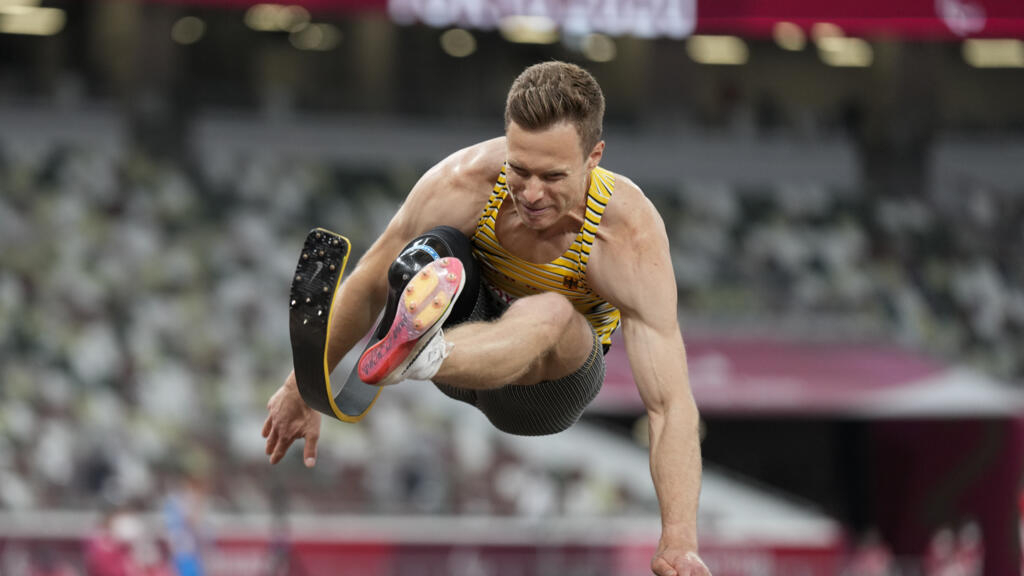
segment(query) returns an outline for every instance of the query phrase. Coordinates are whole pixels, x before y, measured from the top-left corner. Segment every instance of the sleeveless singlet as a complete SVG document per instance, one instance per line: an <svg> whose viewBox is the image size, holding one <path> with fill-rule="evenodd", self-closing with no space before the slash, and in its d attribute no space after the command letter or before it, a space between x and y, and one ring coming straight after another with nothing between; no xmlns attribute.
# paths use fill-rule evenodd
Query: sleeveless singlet
<svg viewBox="0 0 1024 576"><path fill-rule="evenodd" d="M614 189L614 174L599 167L592 170L584 223L567 251L550 263L538 264L516 257L501 246L495 231L495 223L500 207L507 196L506 167L503 166L484 211L480 217L472 240L474 257L480 263L482 276L490 291L507 303L521 297L547 292L554 292L564 295L592 326L606 349L610 346L612 333L620 324L620 311L588 288L586 280L587 265L600 221Z"/></svg>

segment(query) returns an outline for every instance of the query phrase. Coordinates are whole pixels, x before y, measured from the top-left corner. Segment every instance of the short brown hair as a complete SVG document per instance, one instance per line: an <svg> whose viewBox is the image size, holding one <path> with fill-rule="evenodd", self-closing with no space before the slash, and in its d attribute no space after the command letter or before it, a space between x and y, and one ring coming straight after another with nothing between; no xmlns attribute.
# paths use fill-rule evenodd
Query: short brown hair
<svg viewBox="0 0 1024 576"><path fill-rule="evenodd" d="M513 83L508 94L505 112L505 129L513 122L528 130L543 130L563 121L571 122L576 128L585 156L601 141L605 101L600 86L591 74L577 65L556 61L551 61L533 65L524 70Z"/></svg>

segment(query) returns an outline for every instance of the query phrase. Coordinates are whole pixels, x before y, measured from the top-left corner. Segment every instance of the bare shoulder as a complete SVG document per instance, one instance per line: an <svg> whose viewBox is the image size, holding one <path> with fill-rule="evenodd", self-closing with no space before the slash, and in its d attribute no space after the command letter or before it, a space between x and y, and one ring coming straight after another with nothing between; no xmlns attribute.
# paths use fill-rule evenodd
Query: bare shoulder
<svg viewBox="0 0 1024 576"><path fill-rule="evenodd" d="M645 245L645 243L664 236L664 223L655 206L635 182L620 174L615 174L615 185L612 197L606 209L599 229L598 244L609 244L621 249L635 249Z"/></svg>
<svg viewBox="0 0 1024 576"><path fill-rule="evenodd" d="M497 179L505 158L504 137L489 140L458 150L439 162L424 174L413 188L394 221L402 236L412 237L435 226L444 225L454 226L467 234L471 233Z"/></svg>
<svg viewBox="0 0 1024 576"><path fill-rule="evenodd" d="M655 206L639 187L629 178L616 174L614 192L602 218L587 270L588 281L595 291L630 317L645 312L668 310L674 306L675 284L665 225ZM644 282L636 282L636 278L643 278Z"/></svg>
<svg viewBox="0 0 1024 576"><path fill-rule="evenodd" d="M496 180L504 163L506 154L505 137L498 137L469 146L453 153L433 168L427 176L436 176L448 190L471 191L478 193L482 190L488 193Z"/></svg>
<svg viewBox="0 0 1024 576"><path fill-rule="evenodd" d="M453 154L454 170L457 176L464 178L473 182L483 181L493 184L497 177L505 161L506 155L505 137L502 136L485 141L463 149Z"/></svg>

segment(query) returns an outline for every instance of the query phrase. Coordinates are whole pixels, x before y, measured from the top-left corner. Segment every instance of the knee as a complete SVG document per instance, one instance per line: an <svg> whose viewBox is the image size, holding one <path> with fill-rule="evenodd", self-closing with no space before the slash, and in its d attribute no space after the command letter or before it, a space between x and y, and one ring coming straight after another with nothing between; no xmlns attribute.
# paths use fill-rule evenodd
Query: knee
<svg viewBox="0 0 1024 576"><path fill-rule="evenodd" d="M568 299L560 294L548 292L519 299L514 302L506 313L519 314L529 317L536 327L549 331L552 338L560 338L573 322L576 315L578 314Z"/></svg>
<svg viewBox="0 0 1024 576"><path fill-rule="evenodd" d="M446 226L441 226L432 229L409 242L391 265L389 269L389 280L393 286L401 287L417 272L429 263L439 258L451 256L458 258L467 267L472 264L472 250L469 239L456 229Z"/></svg>
<svg viewBox="0 0 1024 576"><path fill-rule="evenodd" d="M517 300L507 312L518 315L520 320L529 324L522 328L530 347L537 352L536 359L526 374L519 378L519 383L535 384L540 381L553 380L569 375L584 364L593 347L593 331L589 324L566 297L555 293L546 293Z"/></svg>

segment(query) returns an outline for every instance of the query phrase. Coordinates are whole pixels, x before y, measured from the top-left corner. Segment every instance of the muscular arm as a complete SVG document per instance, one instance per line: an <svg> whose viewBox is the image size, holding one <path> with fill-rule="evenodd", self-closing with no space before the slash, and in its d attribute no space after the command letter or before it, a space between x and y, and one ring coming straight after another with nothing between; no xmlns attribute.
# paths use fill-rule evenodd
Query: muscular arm
<svg viewBox="0 0 1024 576"><path fill-rule="evenodd" d="M651 473L661 509L662 538L651 568L659 575L704 574L705 569L696 557L687 559L687 553L696 553L698 548L696 524L702 467L698 431L698 412L689 386L685 350L677 319L677 292L664 225L654 208L635 187L619 197L618 189L611 205L621 201L617 209L622 218L612 222L594 255L588 275L599 293L620 309L625 344L635 380L649 416Z"/></svg>
<svg viewBox="0 0 1024 576"><path fill-rule="evenodd" d="M702 466L698 432L698 413L689 386L684 346L675 319L674 305L671 309L671 322L647 321L643 315L624 315L623 328L627 351L636 381L649 415L651 473L660 504L662 520L662 546L676 545L691 551L698 550L696 524Z"/></svg>
<svg viewBox="0 0 1024 576"><path fill-rule="evenodd" d="M385 303L387 295L387 271L399 252L409 241L432 228L441 225L455 226L468 235L473 230L486 196L497 177L504 155L503 139L498 138L457 152L428 171L416 184L381 236L374 242L342 285L335 300L329 338L328 361L332 370L346 353L368 332Z"/></svg>
<svg viewBox="0 0 1024 576"><path fill-rule="evenodd" d="M328 341L328 363L332 370L348 352L371 328L386 300L387 292L387 270L405 244L435 226L450 225L469 233L473 228L490 188L497 176L505 155L504 139L499 137L456 152L426 172L413 188L385 230L364 255L340 287L335 299ZM267 439L266 450L272 464L279 462L295 439L304 438L306 442L304 453L307 465L314 465L321 417L301 400L293 371L268 403L268 415L261 434Z"/></svg>

